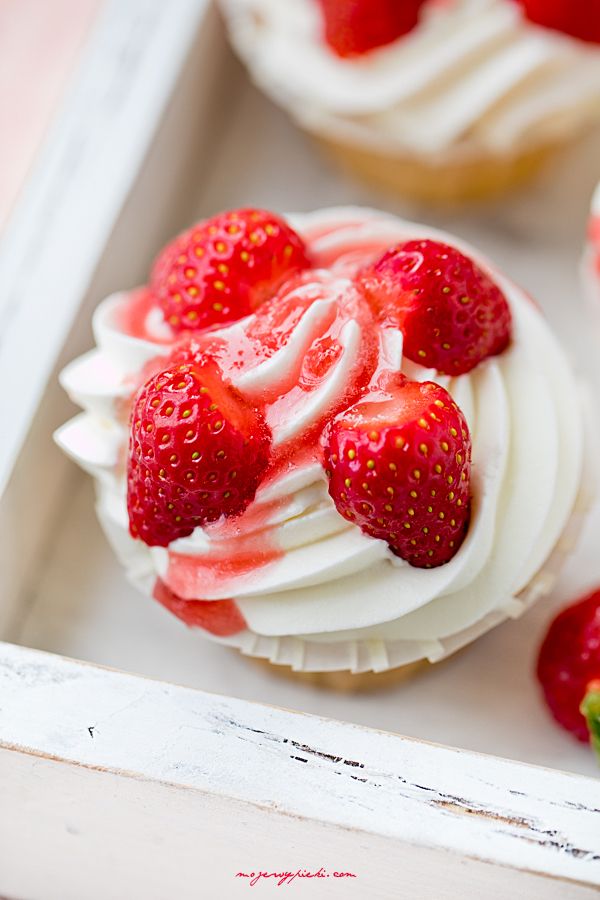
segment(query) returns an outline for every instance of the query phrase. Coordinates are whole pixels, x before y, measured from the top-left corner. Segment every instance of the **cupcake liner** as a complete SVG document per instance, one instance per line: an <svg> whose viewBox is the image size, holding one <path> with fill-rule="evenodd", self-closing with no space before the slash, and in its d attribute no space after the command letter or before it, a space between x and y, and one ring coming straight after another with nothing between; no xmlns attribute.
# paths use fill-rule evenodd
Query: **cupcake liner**
<svg viewBox="0 0 600 900"><path fill-rule="evenodd" d="M288 666L280 666L274 667L268 660L255 658L253 662L258 665L281 677L303 684L339 693L354 694L390 689L413 677L430 665L427 660L422 660L382 672L372 672L352 673L345 671L317 672L298 671Z"/></svg>
<svg viewBox="0 0 600 900"><path fill-rule="evenodd" d="M533 180L543 168L564 151L564 147L557 144L549 144L508 156L493 156L432 162L405 155L392 156L322 137L316 137L317 143L346 170L376 187L415 201L452 206L485 200L505 194Z"/></svg>

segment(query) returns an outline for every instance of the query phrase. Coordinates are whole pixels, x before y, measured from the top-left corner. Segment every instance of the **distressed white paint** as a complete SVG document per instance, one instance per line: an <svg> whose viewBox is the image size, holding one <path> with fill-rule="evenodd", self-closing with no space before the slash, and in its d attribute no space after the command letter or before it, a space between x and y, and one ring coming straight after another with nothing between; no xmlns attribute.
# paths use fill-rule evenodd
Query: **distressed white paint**
<svg viewBox="0 0 600 900"><path fill-rule="evenodd" d="M528 896L588 896L580 885L600 885L600 782L419 742L393 735L152 681L5 644L0 646L0 786L3 812L0 839L0 892L36 897L75 897L82 878L89 879L87 898L103 897L102 870L118 851L125 885L132 885L142 857L151 896L204 896L190 889L190 879L204 877L211 886L232 884L232 871L246 866L276 869L283 865L359 869L363 896L396 896L392 880L406 878L425 887L420 897L441 896L439 878L445 882L446 897L464 896L463 873L476 872L488 896L505 896L509 883ZM57 862L80 843L84 857L63 873ZM555 887L510 870L565 879L568 886ZM29 872L22 862L24 850L37 859L37 872ZM96 860L90 871L82 863L92 853ZM107 896L128 896L120 885ZM192 834L202 842L194 855Z"/></svg>
<svg viewBox="0 0 600 900"><path fill-rule="evenodd" d="M12 754L10 761L10 782L2 797L9 802L10 816L0 818L0 858L3 889L14 898L33 900L199 900L248 896L249 883L236 877L237 872L318 870L351 872L357 876L351 880L298 881L281 889L316 898L347 897L374 900L409 898L426 900L592 900L598 895L595 888L478 861L424 847L417 847L373 834L324 824L215 795L73 766L54 761ZM272 882L255 886L256 892L276 890ZM0 750L0 771L5 771L6 751ZM31 863L20 867L16 860L26 858Z"/></svg>

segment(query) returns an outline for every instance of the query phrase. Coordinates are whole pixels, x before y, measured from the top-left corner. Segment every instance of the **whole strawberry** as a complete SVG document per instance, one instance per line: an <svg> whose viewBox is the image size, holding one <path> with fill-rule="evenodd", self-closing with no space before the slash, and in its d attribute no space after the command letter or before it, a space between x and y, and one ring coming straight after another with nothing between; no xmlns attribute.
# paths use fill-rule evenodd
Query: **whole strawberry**
<svg viewBox="0 0 600 900"><path fill-rule="evenodd" d="M417 25L420 9L425 0L320 0L325 23L325 39L333 51L341 57L349 57L365 53L373 49L390 43L410 31Z"/></svg>
<svg viewBox="0 0 600 900"><path fill-rule="evenodd" d="M215 365L199 360L176 364L153 375L138 392L132 412L128 464L128 490L127 501L131 534L148 544L165 546L175 539L189 535L196 526L241 513L252 500L269 461L270 433L261 413L247 404L231 386L223 382Z"/></svg>
<svg viewBox="0 0 600 900"><path fill-rule="evenodd" d="M589 742L591 738L600 755L600 590L596 590L560 612L552 622L541 646L537 666L537 675L543 689L546 701L555 719L566 729L574 734L580 741Z"/></svg>
<svg viewBox="0 0 600 900"><path fill-rule="evenodd" d="M161 251L153 267L150 286L162 309L165 318L175 331L200 329L223 324L247 316L278 289L283 280L299 270L310 266L304 242L283 219L268 211L253 209L241 209L223 213L196 225L176 238Z"/></svg>
<svg viewBox="0 0 600 900"><path fill-rule="evenodd" d="M339 512L368 535L385 540L394 552L414 566L427 568L442 565L454 556L463 541L469 520L470 495L471 440L464 416L445 389L433 382L417 383L400 377L397 382L378 395L361 401L334 419L326 429L323 438L324 460L329 480L329 492Z"/></svg>
<svg viewBox="0 0 600 900"><path fill-rule="evenodd" d="M411 360L449 375L458 375L468 372L483 360L505 350L511 338L511 313L503 293L487 274L472 260L450 245L430 240L413 240L398 244L387 251L378 260L359 271L356 278L381 321L402 331L404 335L403 354Z"/></svg>
<svg viewBox="0 0 600 900"><path fill-rule="evenodd" d="M519 0L529 20L544 27L560 31L586 42L600 43L600 2L596 0Z"/></svg>

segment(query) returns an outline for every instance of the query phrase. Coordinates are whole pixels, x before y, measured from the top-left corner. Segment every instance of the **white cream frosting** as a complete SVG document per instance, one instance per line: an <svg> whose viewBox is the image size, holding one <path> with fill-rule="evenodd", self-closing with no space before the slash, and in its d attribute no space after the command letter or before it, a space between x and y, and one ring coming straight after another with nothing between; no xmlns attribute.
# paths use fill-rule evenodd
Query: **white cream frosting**
<svg viewBox="0 0 600 900"><path fill-rule="evenodd" d="M263 363L227 372L243 393L265 395L298 367L308 348L332 322L336 297L353 291L349 276L365 247L368 255L406 238L431 237L456 244L489 270L504 292L512 309L514 330L511 348L462 376L451 379L401 359L401 337L395 332L381 336L380 359L419 380L435 379L449 390L467 417L473 440L472 517L466 540L450 563L430 570L414 568L394 556L384 542L367 537L338 514L330 498L321 464L303 453L259 491L248 512L235 521L233 543L246 553L266 544L278 551L269 563L224 579L212 570L226 536L229 549L233 532L212 525L164 547L151 548L129 537L123 464L128 430L118 421L115 405L131 392L131 376L169 346L124 335L117 326L115 311L125 300L120 294L99 306L93 322L98 348L73 363L62 373L62 385L85 411L57 432L58 444L97 479L98 515L132 580L149 593L158 575L180 596L213 600L234 597L249 628L223 641L255 655L307 669L382 669L423 657L440 658L508 616L517 616L528 602L549 589L552 553L572 516L582 480L585 441L581 394L558 343L534 303L470 247L437 231L370 210L343 208L290 217L291 224L306 238L313 252L329 259L331 275L318 271L296 292L315 298L295 327L287 345ZM343 350L323 382L299 404L294 392L295 378L287 395L267 408L275 444L293 449L304 431L342 388L359 357L361 323L350 308L335 323ZM183 575L169 564L175 553L197 560ZM249 317L218 334L246 333L254 317Z"/></svg>
<svg viewBox="0 0 600 900"><path fill-rule="evenodd" d="M461 155L506 154L560 140L600 118L600 47L527 22L515 0L428 0L416 29L388 45L351 60L340 59L324 42L320 8L316 0L221 0L233 43L257 83L310 131L383 152L447 157L449 151Z"/></svg>

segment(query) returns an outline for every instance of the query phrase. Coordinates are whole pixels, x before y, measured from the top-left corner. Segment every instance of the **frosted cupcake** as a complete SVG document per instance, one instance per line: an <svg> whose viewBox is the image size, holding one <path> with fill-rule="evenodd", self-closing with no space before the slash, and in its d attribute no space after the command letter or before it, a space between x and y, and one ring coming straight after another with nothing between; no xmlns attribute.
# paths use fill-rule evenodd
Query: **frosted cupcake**
<svg viewBox="0 0 600 900"><path fill-rule="evenodd" d="M547 593L576 533L589 479L584 471L586 441L580 389L541 312L524 293L471 248L442 233L368 209L342 208L282 218L264 211L238 209L198 224L166 247L154 266L148 287L118 294L101 303L93 319L97 347L62 373L62 384L84 412L57 432L58 443L95 478L99 519L132 581L186 623L219 642L341 688L357 688L381 678L396 678L426 661L439 661Z"/></svg>
<svg viewBox="0 0 600 900"><path fill-rule="evenodd" d="M333 152L343 164L373 182L419 200L439 202L472 200L498 194L530 178L546 160L600 119L600 12L597 5L578 0L557 4L536 0L360 0L221 0L233 44L258 85Z"/></svg>

